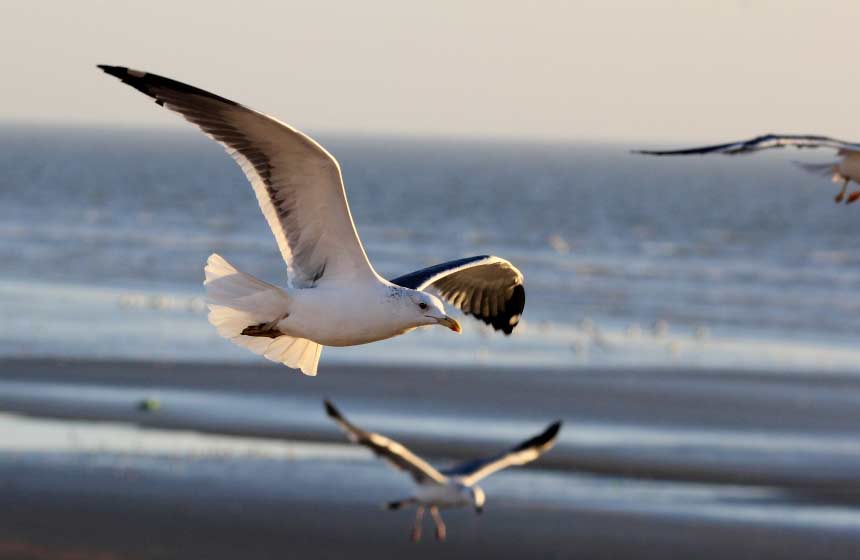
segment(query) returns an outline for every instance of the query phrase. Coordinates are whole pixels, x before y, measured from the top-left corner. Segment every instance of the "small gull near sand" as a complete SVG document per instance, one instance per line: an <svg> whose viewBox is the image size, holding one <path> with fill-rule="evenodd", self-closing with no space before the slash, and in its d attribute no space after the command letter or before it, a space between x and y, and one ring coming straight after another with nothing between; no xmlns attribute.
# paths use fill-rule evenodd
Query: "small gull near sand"
<svg viewBox="0 0 860 560"><path fill-rule="evenodd" d="M477 513L481 513L485 502L485 492L475 484L484 478L506 467L522 465L535 460L554 446L561 427L561 421L554 422L539 434L499 454L466 462L446 470L438 470L399 443L382 435L364 430L349 422L330 401L326 400L325 407L328 414L341 428L352 442L366 447L398 469L408 472L415 483L416 490L413 496L386 504L387 509L398 509L414 505L417 509L411 537L413 541L420 541L424 511L428 508L436 526L436 538L441 541L446 539L446 528L439 512L439 508L473 507Z"/></svg>

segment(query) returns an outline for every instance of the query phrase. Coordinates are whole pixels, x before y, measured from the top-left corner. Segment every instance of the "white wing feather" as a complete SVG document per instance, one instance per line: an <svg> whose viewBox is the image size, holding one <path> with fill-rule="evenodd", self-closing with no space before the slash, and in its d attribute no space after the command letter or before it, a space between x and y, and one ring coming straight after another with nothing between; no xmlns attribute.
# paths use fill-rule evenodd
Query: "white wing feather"
<svg viewBox="0 0 860 560"><path fill-rule="evenodd" d="M290 280L294 287L309 287L321 282L348 281L360 278L377 278L362 247L349 210L338 163L331 155L312 139L278 120L206 91L160 76L122 67L99 66L106 72L155 99L157 103L177 112L223 146L239 165L252 185L263 214L271 229L287 266Z"/></svg>

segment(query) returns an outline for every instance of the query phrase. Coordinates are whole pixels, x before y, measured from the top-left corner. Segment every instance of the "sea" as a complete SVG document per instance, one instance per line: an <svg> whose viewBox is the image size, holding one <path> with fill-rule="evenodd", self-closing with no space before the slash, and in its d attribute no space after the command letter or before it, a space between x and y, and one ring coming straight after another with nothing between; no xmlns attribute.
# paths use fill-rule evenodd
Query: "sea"
<svg viewBox="0 0 860 560"><path fill-rule="evenodd" d="M353 218L376 271L389 278L442 261L478 254L494 254L510 260L524 273L527 301L522 323L510 338L465 318L463 335L429 327L389 341L352 348L326 348L320 363L444 363L492 367L615 367L742 368L773 372L858 371L860 323L860 207L833 204L838 185L800 171L791 160L828 161L829 152L779 152L733 157L651 158L630 153L633 144L398 137L317 132L312 133L340 161ZM255 361L258 357L219 338L207 321L202 283L204 262L215 251L246 271L272 283L286 284L286 269L243 174L218 145L191 129L87 128L0 124L0 356L59 356L205 362Z"/></svg>

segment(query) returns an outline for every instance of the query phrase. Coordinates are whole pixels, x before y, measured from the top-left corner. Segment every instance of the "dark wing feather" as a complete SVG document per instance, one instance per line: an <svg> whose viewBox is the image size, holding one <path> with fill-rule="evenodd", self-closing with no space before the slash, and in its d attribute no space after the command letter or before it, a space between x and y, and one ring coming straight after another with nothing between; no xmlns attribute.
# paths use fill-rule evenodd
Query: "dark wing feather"
<svg viewBox="0 0 860 560"><path fill-rule="evenodd" d="M463 484L470 486L493 473L509 466L522 465L533 461L553 447L557 439L561 426L561 421L556 421L539 434L502 453L487 458L470 461L440 472L447 476L458 476Z"/></svg>
<svg viewBox="0 0 860 560"><path fill-rule="evenodd" d="M636 150L632 153L661 156L674 155L690 155L716 153L732 155L755 152L763 150L787 147L806 148L829 148L856 151L860 150L860 144L854 143L819 135L766 134L751 139L721 144L673 150Z"/></svg>
<svg viewBox="0 0 860 560"><path fill-rule="evenodd" d="M511 333L518 323L525 305L525 293L522 273L509 262L496 256L483 255L460 259L432 266L396 278L390 281L400 286L418 290L432 289L452 305L503 332L507 335Z"/></svg>
<svg viewBox="0 0 860 560"><path fill-rule="evenodd" d="M100 65L102 70L152 98L160 105L178 113L222 145L242 169L254 190L261 209L274 235L287 266L290 280L297 287L310 287L325 278L362 275L372 278L376 277L367 259L354 227L346 199L339 166L335 159L312 139L278 120L206 91L159 75L116 66Z"/></svg>
<svg viewBox="0 0 860 560"><path fill-rule="evenodd" d="M388 462L396 468L408 472L417 483L424 483L431 482L445 484L446 478L440 472L399 443L382 435L366 431L349 422L329 400L324 401L327 413L341 428L352 442L362 445L372 450L375 454Z"/></svg>

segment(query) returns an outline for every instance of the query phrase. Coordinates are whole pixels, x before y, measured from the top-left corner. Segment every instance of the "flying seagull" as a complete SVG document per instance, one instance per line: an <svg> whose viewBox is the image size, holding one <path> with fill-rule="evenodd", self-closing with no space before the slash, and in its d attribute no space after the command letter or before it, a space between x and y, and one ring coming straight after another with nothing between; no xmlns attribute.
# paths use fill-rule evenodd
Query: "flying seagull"
<svg viewBox="0 0 860 560"><path fill-rule="evenodd" d="M766 134L747 140L707 146L665 151L645 150L637 150L633 153L661 156L684 155L694 155L716 153L731 155L751 153L769 149L781 148L790 146L801 149L826 148L835 149L840 159L832 162L820 163L810 163L794 162L801 168L816 175L830 176L833 182L842 182L841 189L835 197L835 202L840 204L844 199L847 205L860 199L860 191L855 191L846 197L846 190L851 181L860 184L860 144L818 135Z"/></svg>
<svg viewBox="0 0 860 560"><path fill-rule="evenodd" d="M351 218L338 161L314 140L281 121L201 89L153 74L116 66L99 65L102 70L152 98L157 104L179 113L224 147L245 173L287 266L288 286L281 288L241 272L216 253L211 255L204 270L210 321L222 336L258 354L315 376L322 346L351 346L390 338L424 325L444 325L459 334L461 324L446 314L440 298L508 335L517 326L526 301L522 273L504 258L486 255L458 259L413 272L387 281L370 264Z"/></svg>
<svg viewBox="0 0 860 560"><path fill-rule="evenodd" d="M395 467L410 474L416 485L414 496L386 504L387 509L397 509L413 505L417 507L415 520L411 534L413 542L420 540L424 510L428 508L436 526L436 538L441 541L445 539L446 529L438 508L473 507L477 513L481 513L485 502L485 493L476 483L495 472L510 466L523 465L536 459L554 446L561 426L561 421L554 422L541 433L503 452L493 456L466 462L446 470L438 470L399 443L382 435L366 431L349 422L330 401L326 400L325 407L328 414L341 428L352 442L365 446Z"/></svg>

